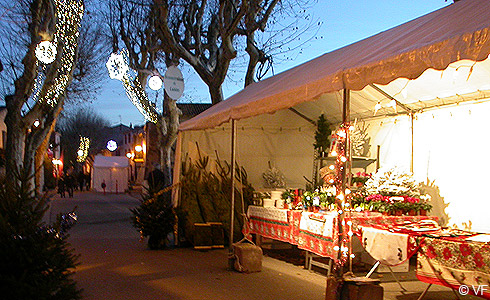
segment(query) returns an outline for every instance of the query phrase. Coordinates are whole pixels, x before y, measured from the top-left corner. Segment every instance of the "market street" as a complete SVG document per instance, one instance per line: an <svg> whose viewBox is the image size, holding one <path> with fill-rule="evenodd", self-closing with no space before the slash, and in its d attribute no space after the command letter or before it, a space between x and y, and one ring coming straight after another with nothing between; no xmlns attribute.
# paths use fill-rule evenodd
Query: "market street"
<svg viewBox="0 0 490 300"><path fill-rule="evenodd" d="M145 243L139 242L139 234L130 222L130 207L138 206L139 200L125 194L109 194L105 195L101 193L75 192L74 198L54 198L52 202L51 216L60 211L66 212L77 206L78 223L70 231L70 241L77 252L81 254L81 264L77 269L75 278L79 286L84 289L83 295L84 299L104 300L117 299L251 299L324 299L325 277L271 258L264 257L262 273L244 274L227 270L227 250L217 250L201 252L188 248L181 248L157 251L148 250Z"/></svg>
<svg viewBox="0 0 490 300"><path fill-rule="evenodd" d="M138 198L124 194L108 194L85 192L75 192L74 198L64 198L54 197L46 217L53 219L58 212L67 212L77 206L78 223L70 230L70 241L77 253L81 254L80 262L75 275L79 287L83 289L83 299L103 300L120 299L186 299L235 299L239 300L262 299L280 300L295 299L324 299L326 281L323 275L305 270L300 266L296 266L264 255L262 273L244 274L227 270L227 250L215 250L204 252L196 251L190 248L178 248L167 250L153 251L147 249L146 243L139 242L139 234L130 222L130 208L139 205ZM397 285L387 273L384 280L384 299L393 300L415 300L427 285L416 280L404 281L404 285L409 291L402 295ZM446 287L432 286L424 300L454 299L455 295ZM466 296L461 299L480 299L475 297Z"/></svg>

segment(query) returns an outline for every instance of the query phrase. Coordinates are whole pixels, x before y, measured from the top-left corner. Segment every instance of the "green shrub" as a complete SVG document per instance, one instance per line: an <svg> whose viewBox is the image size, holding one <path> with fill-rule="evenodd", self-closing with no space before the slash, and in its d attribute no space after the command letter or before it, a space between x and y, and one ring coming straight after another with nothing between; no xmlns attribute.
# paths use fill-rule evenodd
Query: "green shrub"
<svg viewBox="0 0 490 300"><path fill-rule="evenodd" d="M64 234L60 215L54 225L46 225L42 220L48 207L46 197L40 198L35 197L26 180L19 180L19 184L14 186L7 186L0 182L0 294L3 299L54 299L59 300L80 298L80 291L72 277L74 269L78 263L78 259L67 240L68 236Z"/></svg>

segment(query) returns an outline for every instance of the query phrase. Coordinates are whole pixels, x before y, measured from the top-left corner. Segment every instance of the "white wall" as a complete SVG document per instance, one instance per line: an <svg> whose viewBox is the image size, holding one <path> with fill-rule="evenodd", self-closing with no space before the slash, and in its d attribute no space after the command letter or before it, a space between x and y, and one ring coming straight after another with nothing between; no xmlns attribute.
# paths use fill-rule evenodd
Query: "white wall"
<svg viewBox="0 0 490 300"><path fill-rule="evenodd" d="M417 115L414 121L414 175L421 182L430 182L430 190L441 196L439 206L443 201L447 206L443 215L444 207L436 207L434 212L443 218L449 218L449 225L457 224L462 229L471 222L471 230L490 232L490 219L487 214L490 210L490 195L485 188L489 177L487 172L490 168L490 158L488 154L490 144L486 130L489 126L488 120L490 116L490 101L476 104L469 104L433 110ZM381 166L395 166L403 167L409 170L410 164L410 119L406 116L400 116L381 120L370 121L370 135L373 141L371 151L375 149L376 145L381 145Z"/></svg>
<svg viewBox="0 0 490 300"><path fill-rule="evenodd" d="M288 187L295 188L304 188L306 182L303 177L312 178L313 153L313 133L316 128L305 120L289 111L283 110L272 115L263 115L252 118L237 121L237 135L236 158L239 165L243 166L247 172L249 180L256 189L262 189L264 184L262 175L269 167L268 163L277 168L285 175ZM218 128L202 131L189 131L183 132L182 154L184 159L186 152L194 161L198 156L196 142L197 142L202 155L210 156L213 161L218 155L220 160L230 162L231 154L231 124L227 123Z"/></svg>

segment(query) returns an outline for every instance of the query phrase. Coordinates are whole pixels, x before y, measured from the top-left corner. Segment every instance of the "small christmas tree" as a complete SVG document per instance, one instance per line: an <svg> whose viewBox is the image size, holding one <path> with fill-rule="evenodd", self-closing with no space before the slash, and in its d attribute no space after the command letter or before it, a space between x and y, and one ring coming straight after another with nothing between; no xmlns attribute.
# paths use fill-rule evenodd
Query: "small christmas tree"
<svg viewBox="0 0 490 300"><path fill-rule="evenodd" d="M413 177L411 173L405 171L399 168L393 167L395 168L382 168L365 183L366 192L371 195L378 194L385 196L409 196L413 197L420 196L419 185Z"/></svg>
<svg viewBox="0 0 490 300"><path fill-rule="evenodd" d="M167 191L163 190L157 193L154 193L150 190L144 194L140 206L130 210L133 214L132 219L133 225L138 229L143 237L148 237L148 247L153 250L165 248L168 244L167 237L169 233L173 232L175 221L175 217L171 201L171 190Z"/></svg>
<svg viewBox="0 0 490 300"><path fill-rule="evenodd" d="M42 220L48 206L45 198L36 198L26 178L17 181L18 185L13 186L0 183L0 292L2 299L80 299L80 292L72 278L73 270L77 264L77 256L73 254L64 231L69 227L59 215L55 225L46 225Z"/></svg>
<svg viewBox="0 0 490 300"><path fill-rule="evenodd" d="M325 118L324 114L321 114L317 122L317 129L315 133L315 141L314 146L317 153L320 153L325 151L328 152L330 147L330 142L329 138L331 134L330 124L328 122Z"/></svg>

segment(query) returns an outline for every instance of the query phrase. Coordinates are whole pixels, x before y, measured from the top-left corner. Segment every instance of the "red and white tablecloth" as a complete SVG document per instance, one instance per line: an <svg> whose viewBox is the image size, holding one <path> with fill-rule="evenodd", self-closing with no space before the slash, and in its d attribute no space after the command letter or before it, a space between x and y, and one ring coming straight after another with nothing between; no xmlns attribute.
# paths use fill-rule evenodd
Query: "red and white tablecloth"
<svg viewBox="0 0 490 300"><path fill-rule="evenodd" d="M303 249L324 257L336 258L337 252L332 249L337 242L338 236L337 219L336 215L331 212L323 213L302 212L300 221L297 244L299 249Z"/></svg>
<svg viewBox="0 0 490 300"><path fill-rule="evenodd" d="M455 289L459 289L464 284L463 289L471 294L488 299L490 299L490 244L487 242L480 242L469 240L465 238L439 238L425 237L421 242L421 246L417 258L417 269L416 274L418 279L424 282L446 286Z"/></svg>
<svg viewBox="0 0 490 300"><path fill-rule="evenodd" d="M338 238L338 218L333 212L315 213L296 210L279 209L274 207L268 208L256 206L249 206L247 214L249 221L243 232L246 234L257 234L269 238L297 245L299 249L303 249L324 257L336 258L338 253L332 248L336 245ZM374 212L367 212L365 213L353 213L345 217L345 222L351 221L352 225L353 231L357 231L359 226L376 225L384 225L389 226L395 224L407 222L416 222L426 219L436 219L435 217L425 216L387 216Z"/></svg>
<svg viewBox="0 0 490 300"><path fill-rule="evenodd" d="M418 248L417 244L416 237L403 233L391 232L386 230L370 227L362 227L361 225L360 230L361 236L360 236L363 247L374 259L385 265L394 266L401 264L415 254Z"/></svg>

